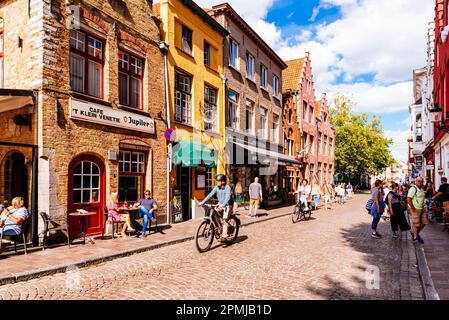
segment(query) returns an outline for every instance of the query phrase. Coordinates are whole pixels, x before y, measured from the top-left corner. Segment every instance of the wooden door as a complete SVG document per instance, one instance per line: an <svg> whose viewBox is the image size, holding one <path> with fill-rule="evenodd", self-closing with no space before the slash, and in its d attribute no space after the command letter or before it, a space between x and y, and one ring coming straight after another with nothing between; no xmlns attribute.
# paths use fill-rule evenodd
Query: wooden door
<svg viewBox="0 0 449 320"><path fill-rule="evenodd" d="M87 228L86 230L88 235L97 235L102 233L104 222L105 190L105 172L104 163L96 157L91 155L82 155L74 159L69 166L69 179L68 202L68 213L75 212L79 209L83 209L97 214L87 217ZM75 237L80 233L81 229L78 217L72 217L68 216L69 230L71 238Z"/></svg>

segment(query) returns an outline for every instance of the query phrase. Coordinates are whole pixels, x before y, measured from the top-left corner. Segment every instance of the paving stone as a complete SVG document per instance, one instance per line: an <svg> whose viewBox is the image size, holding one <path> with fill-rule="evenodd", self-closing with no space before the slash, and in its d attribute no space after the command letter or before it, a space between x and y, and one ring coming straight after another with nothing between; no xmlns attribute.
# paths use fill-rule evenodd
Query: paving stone
<svg viewBox="0 0 449 320"><path fill-rule="evenodd" d="M414 246L405 236L401 239L392 239L389 223L381 222L379 232L385 236L379 241L370 237L370 216L363 212L367 197L361 194L344 205L329 211L321 210L313 213L313 220L292 224L290 216L280 218L242 228L238 243L228 247L217 245L209 252L200 254L196 251L192 241L120 258L97 265L18 283L0 286L0 297L13 300L18 293L20 298L40 299L259 299L376 299L423 299L419 278L413 265ZM379 286L373 285L372 278L367 270L380 271Z"/></svg>

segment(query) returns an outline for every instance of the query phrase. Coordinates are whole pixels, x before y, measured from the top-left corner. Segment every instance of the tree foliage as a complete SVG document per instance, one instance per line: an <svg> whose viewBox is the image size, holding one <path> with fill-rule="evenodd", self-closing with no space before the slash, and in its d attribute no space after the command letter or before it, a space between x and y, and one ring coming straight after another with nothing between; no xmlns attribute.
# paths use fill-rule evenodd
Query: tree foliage
<svg viewBox="0 0 449 320"><path fill-rule="evenodd" d="M382 124L379 117L374 117L371 120L366 113L360 114L355 114L354 111L356 105L352 98L342 95L337 95L333 97L333 107L331 110L331 122L335 129L335 172L338 174L378 174L394 162L389 147L392 143L392 140L384 137Z"/></svg>

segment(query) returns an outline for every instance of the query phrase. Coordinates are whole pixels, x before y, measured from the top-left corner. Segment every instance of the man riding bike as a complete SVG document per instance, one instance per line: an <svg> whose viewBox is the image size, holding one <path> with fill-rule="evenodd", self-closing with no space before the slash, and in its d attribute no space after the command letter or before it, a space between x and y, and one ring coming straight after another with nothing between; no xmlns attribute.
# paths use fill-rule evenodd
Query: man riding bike
<svg viewBox="0 0 449 320"><path fill-rule="evenodd" d="M211 192L200 204L201 207L208 202L212 197L216 196L219 202L217 210L223 210L223 218L222 235L218 241L221 242L226 242L228 234L228 226L227 219L232 215L233 211L234 200L232 194L230 186L226 184L228 180L224 174L220 174L216 176L217 185Z"/></svg>

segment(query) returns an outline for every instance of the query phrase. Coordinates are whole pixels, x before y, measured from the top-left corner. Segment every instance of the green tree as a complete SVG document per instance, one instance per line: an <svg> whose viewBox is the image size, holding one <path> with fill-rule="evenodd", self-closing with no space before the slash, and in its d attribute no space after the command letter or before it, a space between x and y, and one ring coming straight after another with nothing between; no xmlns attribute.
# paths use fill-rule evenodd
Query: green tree
<svg viewBox="0 0 449 320"><path fill-rule="evenodd" d="M333 106L331 110L331 122L335 129L335 172L339 175L360 177L362 175L378 174L394 162L389 147L392 143L392 140L384 137L382 124L379 117L374 117L370 120L366 113L360 114L355 114L354 111L356 105L352 97L348 97L343 95L335 95L332 101Z"/></svg>

